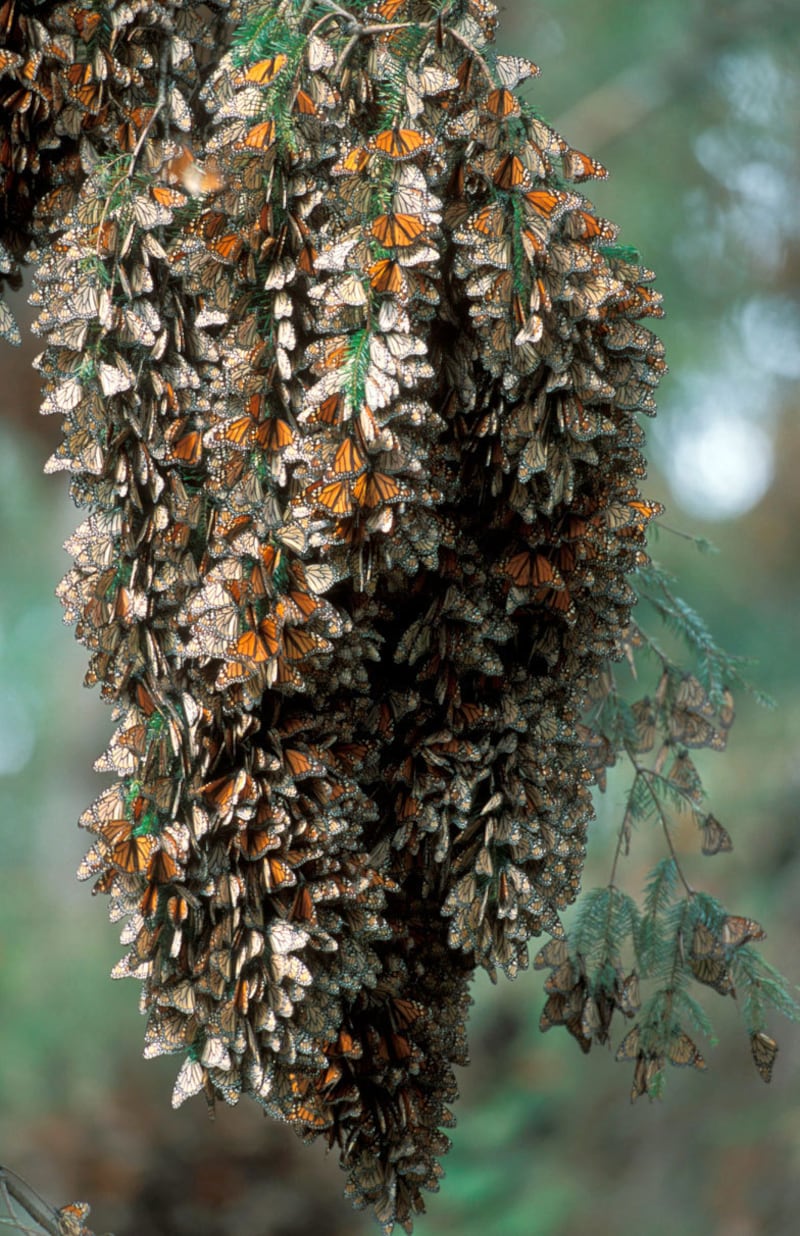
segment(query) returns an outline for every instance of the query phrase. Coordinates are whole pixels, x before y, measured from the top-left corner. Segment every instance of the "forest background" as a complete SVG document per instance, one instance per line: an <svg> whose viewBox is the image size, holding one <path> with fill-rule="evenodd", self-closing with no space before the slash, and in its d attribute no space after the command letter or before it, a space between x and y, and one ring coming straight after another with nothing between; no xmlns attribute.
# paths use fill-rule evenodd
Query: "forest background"
<svg viewBox="0 0 800 1236"><path fill-rule="evenodd" d="M651 534L652 555L681 578L678 592L701 613L724 648L756 659L748 676L777 703L771 712L742 694L727 753L697 755L712 808L734 837L734 853L703 859L695 836L676 834L688 871L732 910L761 920L770 934L763 954L796 984L800 908L800 851L796 806L800 784L800 537L800 130L800 23L792 0L541 0L511 0L501 16L500 50L529 54L544 70L524 92L556 129L611 168L608 183L589 186L592 200L657 272L668 315L658 326L670 365L649 435L651 470L645 492L668 505L663 524L710 539L721 552L710 557L665 530ZM86 655L63 625L53 588L69 564L60 544L79 521L62 480L42 477L41 467L58 442L58 421L38 417L38 378L29 365L39 343L28 334L23 349L2 352L0 410L0 1160L23 1174L56 1204L81 1195L92 1202L94 1227L124 1236L355 1236L375 1229L343 1200L336 1160L268 1121L247 1101L207 1122L199 1100L174 1114L169 1106L174 1061L143 1061L135 987L106 977L121 952L104 908L71 878L85 847L74 821L103 784L90 768L110 734L110 712L81 686ZM780 1236L796 1231L800 1196L800 1035L795 1027L775 1026L782 1049L769 1089L757 1077L733 1003L708 993L720 1045L700 1044L711 1068L705 1073L670 1071L664 1103L629 1105L630 1068L597 1049L585 1058L566 1034L539 1034L543 975L529 971L514 983L477 981L471 1025L472 1064L465 1072L444 1185L415 1229L420 1236L556 1236L586 1229L605 1235ZM598 800L585 885L606 882L629 774L619 768ZM641 827L618 882L635 894L660 847ZM23 321L32 319L22 292L14 305Z"/></svg>

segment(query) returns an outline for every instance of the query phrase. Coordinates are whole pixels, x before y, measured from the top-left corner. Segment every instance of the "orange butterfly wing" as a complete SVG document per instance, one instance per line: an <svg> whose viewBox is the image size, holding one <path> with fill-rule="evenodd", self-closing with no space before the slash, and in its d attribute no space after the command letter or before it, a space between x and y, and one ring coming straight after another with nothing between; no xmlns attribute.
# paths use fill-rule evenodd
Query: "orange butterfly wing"
<svg viewBox="0 0 800 1236"><path fill-rule="evenodd" d="M288 58L285 54L281 53L273 57L261 60L251 65L245 74L245 80L264 86L271 84L287 62Z"/></svg>
<svg viewBox="0 0 800 1236"><path fill-rule="evenodd" d="M390 247L407 247L413 244L425 231L425 225L422 219L414 215L389 213L377 217L372 224L372 233L381 244Z"/></svg>

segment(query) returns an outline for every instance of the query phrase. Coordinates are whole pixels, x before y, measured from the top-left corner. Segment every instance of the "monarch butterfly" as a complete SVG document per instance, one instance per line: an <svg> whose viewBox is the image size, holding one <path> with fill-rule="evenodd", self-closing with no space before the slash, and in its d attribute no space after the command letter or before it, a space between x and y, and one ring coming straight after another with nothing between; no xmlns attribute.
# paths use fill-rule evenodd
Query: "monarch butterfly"
<svg viewBox="0 0 800 1236"><path fill-rule="evenodd" d="M309 755L297 749L289 748L284 748L284 756L293 777L303 777L313 775L318 771L322 771L321 767L313 761Z"/></svg>
<svg viewBox="0 0 800 1236"><path fill-rule="evenodd" d="M271 119L260 123L254 126L247 131L243 140L244 145L254 149L267 150L273 144L275 136L275 123Z"/></svg>
<svg viewBox="0 0 800 1236"><path fill-rule="evenodd" d="M374 221L371 229L372 233L380 243L386 247L407 247L415 243L426 230L424 221L416 215L388 213L378 216Z"/></svg>
<svg viewBox="0 0 800 1236"><path fill-rule="evenodd" d="M306 50L309 66L314 74L323 68L329 68L334 65L336 58L333 48L326 40L316 35L312 35L308 41Z"/></svg>
<svg viewBox="0 0 800 1236"><path fill-rule="evenodd" d="M331 172L338 175L347 174L360 174L368 164L370 160L370 154L366 147L360 146L354 146L347 150L345 154L335 163L331 167Z"/></svg>
<svg viewBox="0 0 800 1236"><path fill-rule="evenodd" d="M227 1047L221 1038L211 1035L207 1035L200 1058L201 1062L206 1068L228 1070L231 1066L231 1058Z"/></svg>
<svg viewBox="0 0 800 1236"><path fill-rule="evenodd" d="M704 855L712 855L723 852L730 852L733 848L732 839L727 831L711 813L705 817L701 827L703 832L702 851Z"/></svg>
<svg viewBox="0 0 800 1236"><path fill-rule="evenodd" d="M241 254L244 247L244 240L236 231L221 236L215 237L207 242L207 251L228 265L236 262Z"/></svg>
<svg viewBox="0 0 800 1236"><path fill-rule="evenodd" d="M575 963L571 957L567 957L561 964L553 968L544 985L546 992L556 992L567 995L572 991L579 976Z"/></svg>
<svg viewBox="0 0 800 1236"><path fill-rule="evenodd" d="M610 530L627 529L640 523L643 527L644 520L637 520L638 509L631 503L617 502L610 502L602 513L602 520ZM656 509L660 504L652 504L653 515L663 513ZM647 504L639 504L644 510L648 509Z"/></svg>
<svg viewBox="0 0 800 1236"><path fill-rule="evenodd" d="M178 437L178 435L185 426L185 420L175 422L165 434L165 438L169 444L171 457L191 466L197 464L202 457L203 451L202 432L195 430Z"/></svg>
<svg viewBox="0 0 800 1236"><path fill-rule="evenodd" d="M173 882L182 875L182 870L175 858L161 847L149 860L147 871L147 879L157 884L165 884Z"/></svg>
<svg viewBox="0 0 800 1236"><path fill-rule="evenodd" d="M232 657L240 657L257 664L265 662L277 653L278 647L277 623L272 617L267 617L254 628L249 629L242 633L232 646L230 652Z"/></svg>
<svg viewBox="0 0 800 1236"><path fill-rule="evenodd" d="M255 434L258 444L267 452L276 453L289 447L294 439L293 431L286 422L277 417L270 417L259 426Z"/></svg>
<svg viewBox="0 0 800 1236"><path fill-rule="evenodd" d="M297 265L299 270L306 274L315 274L317 255L317 251L312 243L309 241L304 244L299 253L297 260Z"/></svg>
<svg viewBox="0 0 800 1236"><path fill-rule="evenodd" d="M695 712L675 708L670 715L669 724L670 738L675 742L690 748L708 747L716 751L724 750L727 743L726 731L718 730L703 716Z"/></svg>
<svg viewBox="0 0 800 1236"><path fill-rule="evenodd" d="M725 730L730 728L735 718L735 708L732 694L729 689L725 688L722 693L722 703L718 711L717 718L721 727Z"/></svg>
<svg viewBox="0 0 800 1236"><path fill-rule="evenodd" d="M726 916L723 921L720 936L720 942L725 949L737 949L751 940L762 940L766 938L766 934L760 924L749 918L738 916Z"/></svg>
<svg viewBox="0 0 800 1236"><path fill-rule="evenodd" d="M288 58L283 52L273 57L256 62L248 68L245 74L245 80L263 86L269 86L288 62Z"/></svg>
<svg viewBox="0 0 800 1236"><path fill-rule="evenodd" d="M282 645L284 654L288 660L301 660L313 652L329 648L329 643L321 637L309 634L294 627L284 627L282 634Z"/></svg>
<svg viewBox="0 0 800 1236"><path fill-rule="evenodd" d="M524 57L504 55L498 55L495 59L495 68L503 85L513 90L521 81L540 75L540 70L537 65Z"/></svg>
<svg viewBox="0 0 800 1236"><path fill-rule="evenodd" d="M95 80L95 72L93 66L86 62L76 62L65 66L64 75L74 89L88 84ZM27 62L22 75L31 81L41 63L41 54L38 54L38 59L33 59Z"/></svg>
<svg viewBox="0 0 800 1236"><path fill-rule="evenodd" d="M557 573L552 565L544 555L525 550L513 555L506 563L502 572L519 588L535 587L545 585L550 587L559 586L563 587L563 581L556 581Z"/></svg>
<svg viewBox="0 0 800 1236"><path fill-rule="evenodd" d="M407 0L382 0L382 2L376 6L376 10L387 22L391 22L402 8Z"/></svg>
<svg viewBox="0 0 800 1236"><path fill-rule="evenodd" d="M135 379L133 372L126 372L114 366L99 362L96 368L97 374L103 394L106 398L129 389L134 385Z"/></svg>
<svg viewBox="0 0 800 1236"><path fill-rule="evenodd" d="M563 172L567 179L578 182L591 178L605 179L608 175L607 169L597 161L573 148L567 147L561 154Z"/></svg>
<svg viewBox="0 0 800 1236"><path fill-rule="evenodd" d="M253 780L242 768L236 772L219 778L200 787L199 792L214 809L221 815L226 815L232 813L240 799L244 797L249 801L257 801L257 785Z"/></svg>
<svg viewBox="0 0 800 1236"><path fill-rule="evenodd" d="M125 797L122 787L116 785L110 787L102 793L92 806L80 817L80 826L95 832L101 824L124 818L126 805Z"/></svg>
<svg viewBox="0 0 800 1236"><path fill-rule="evenodd" d="M292 867L284 859L267 853L264 858L262 868L264 882L266 889L270 892L295 885L297 877Z"/></svg>
<svg viewBox="0 0 800 1236"><path fill-rule="evenodd" d="M580 238L589 240L598 239L604 244L612 244L616 238L619 231L618 227L609 221L583 210L579 209L569 214L565 223L565 233L574 238Z"/></svg>
<svg viewBox="0 0 800 1236"><path fill-rule="evenodd" d="M312 97L306 92L298 88L295 98L294 107L297 112L302 115L311 115L315 116L319 114L317 107Z"/></svg>
<svg viewBox="0 0 800 1236"><path fill-rule="evenodd" d="M646 1055L642 1053L637 1057L634 1073L634 1078L630 1094L631 1102L644 1095L652 1092L658 1078L663 1070L664 1060L662 1056Z"/></svg>
<svg viewBox="0 0 800 1236"><path fill-rule="evenodd" d="M697 981L711 987L722 995L735 995L733 980L718 941L703 923L698 923L695 927L691 951L688 959L690 968Z"/></svg>
<svg viewBox="0 0 800 1236"><path fill-rule="evenodd" d="M325 305L330 305L335 309L339 309L343 306L355 307L367 304L367 296L362 279L353 272L347 272L340 277L329 282L328 285L319 289L319 297L315 296L316 288L312 293L312 297L322 299Z"/></svg>
<svg viewBox="0 0 800 1236"><path fill-rule="evenodd" d="M90 116L98 116L101 111L104 88L104 82L97 80L72 88L69 93Z"/></svg>
<svg viewBox="0 0 800 1236"><path fill-rule="evenodd" d="M626 1017L632 1017L641 1005L639 981L637 974L633 971L623 982L617 993L617 1005Z"/></svg>
<svg viewBox="0 0 800 1236"><path fill-rule="evenodd" d="M267 931L267 935L272 952L283 955L304 947L309 939L309 934L304 930L288 922L279 919L271 923Z"/></svg>
<svg viewBox="0 0 800 1236"><path fill-rule="evenodd" d="M281 843L280 834L270 830L266 823L255 822L239 833L237 841L240 850L246 858L253 860L263 858L268 851L278 848Z"/></svg>
<svg viewBox="0 0 800 1236"><path fill-rule="evenodd" d="M69 13L76 31L82 41L89 42L102 21L102 13L74 6L70 8Z"/></svg>
<svg viewBox="0 0 800 1236"><path fill-rule="evenodd" d="M518 115L520 111L520 105L518 99L507 89L504 87L491 91L486 99L486 110L491 114L503 120L512 115Z"/></svg>
<svg viewBox="0 0 800 1236"><path fill-rule="evenodd" d="M694 1043L686 1033L678 1031L671 1037L667 1049L667 1057L671 1064L677 1067L693 1067L701 1071L707 1069L707 1064Z"/></svg>
<svg viewBox="0 0 800 1236"><path fill-rule="evenodd" d="M328 341L321 341L308 346L307 355L312 362L312 368L315 373L322 373L340 368L345 362L348 356L349 340L347 336L339 335Z"/></svg>
<svg viewBox="0 0 800 1236"><path fill-rule="evenodd" d="M522 187L530 188L531 181L530 174L520 159L515 154L507 154L500 159L495 168L492 177L493 182L498 188L508 191Z"/></svg>
<svg viewBox="0 0 800 1236"><path fill-rule="evenodd" d="M615 308L618 313L636 316L643 316L664 317L663 301L662 295L654 290L638 284L629 296L617 302Z"/></svg>
<svg viewBox="0 0 800 1236"><path fill-rule="evenodd" d="M345 481L336 481L320 486L319 482L308 491L315 503L324 507L339 516L347 516L352 510L352 497L349 484Z"/></svg>
<svg viewBox="0 0 800 1236"><path fill-rule="evenodd" d="M185 1050L193 1030L192 1022L181 1011L171 1008L158 1008L151 1011L145 1033L145 1058L153 1058L157 1056Z"/></svg>
<svg viewBox="0 0 800 1236"><path fill-rule="evenodd" d="M511 238L505 236L497 239L490 239L477 245L475 251L475 257L478 261L505 271L511 265L512 253L512 245ZM513 285L510 275L506 275L505 280L496 285L499 299L507 299L507 294Z"/></svg>
<svg viewBox="0 0 800 1236"><path fill-rule="evenodd" d="M577 441L587 441L603 435L612 435L615 430L614 423L593 407L586 407L581 400L573 396L566 396L558 405L558 417L559 427Z"/></svg>
<svg viewBox="0 0 800 1236"><path fill-rule="evenodd" d="M238 1103L242 1089L242 1075L238 1068L222 1069L212 1067L209 1071L209 1078L214 1092L220 1095L226 1104L233 1107Z"/></svg>
<svg viewBox="0 0 800 1236"><path fill-rule="evenodd" d="M379 260L368 268L371 286L379 293L389 293L402 298L406 294L407 284L403 269L395 260L386 258Z"/></svg>
<svg viewBox="0 0 800 1236"><path fill-rule="evenodd" d="M177 1108L189 1098L197 1094L202 1090L209 1091L209 1084L207 1072L199 1060L187 1057L180 1069L174 1087L171 1100L173 1108Z"/></svg>
<svg viewBox="0 0 800 1236"><path fill-rule="evenodd" d="M334 1040L326 1045L325 1051L333 1056L342 1056L346 1059L359 1060L364 1052L360 1041L348 1030L343 1026Z"/></svg>
<svg viewBox="0 0 800 1236"><path fill-rule="evenodd" d="M186 204L187 200L186 195L175 188L163 185L153 185L150 189L152 196L159 205L166 208L175 208Z"/></svg>
<svg viewBox="0 0 800 1236"><path fill-rule="evenodd" d="M341 442L335 453L333 463L333 471L337 477L354 477L360 474L366 466L366 459L353 439L348 437Z"/></svg>
<svg viewBox="0 0 800 1236"><path fill-rule="evenodd" d="M470 218L468 227L486 237L496 240L503 236L505 229L506 216L502 208L495 203L484 207Z"/></svg>
<svg viewBox="0 0 800 1236"><path fill-rule="evenodd" d="M616 1061L632 1060L636 1059L640 1053L641 1036L639 1026L635 1025L625 1036L618 1047L615 1057Z"/></svg>
<svg viewBox="0 0 800 1236"><path fill-rule="evenodd" d="M167 162L165 170L169 178L175 178L191 196L198 197L217 190L223 186L223 180L216 170L214 160L210 159L203 165L198 163L190 146L184 143L179 154Z"/></svg>
<svg viewBox="0 0 800 1236"><path fill-rule="evenodd" d="M397 481L392 477L380 472L369 472L361 475L355 482L353 486L353 496L358 504L363 507L372 508L382 504L398 501L402 499L403 494Z"/></svg>
<svg viewBox="0 0 800 1236"><path fill-rule="evenodd" d="M6 48L0 49L0 76L13 73L17 69L24 64L24 60L22 56Z"/></svg>
<svg viewBox="0 0 800 1236"><path fill-rule="evenodd" d="M411 129L393 128L379 133L371 140L370 147L394 160L401 160L415 156L421 151L429 148L433 143L433 138L426 133Z"/></svg>
<svg viewBox="0 0 800 1236"><path fill-rule="evenodd" d="M138 836L132 835L128 838L116 843L111 849L108 856L110 863L120 871L130 874L139 874L145 871L157 844L156 840L152 835L142 834Z"/></svg>
<svg viewBox="0 0 800 1236"><path fill-rule="evenodd" d="M656 713L652 701L647 697L634 703L631 709L636 729L637 743L636 750L641 753L649 752L654 745L656 728Z"/></svg>
<svg viewBox="0 0 800 1236"><path fill-rule="evenodd" d="M535 969L539 970L550 967L554 968L563 965L569 958L569 948L567 940L555 938L548 941L537 953L533 963Z"/></svg>
<svg viewBox="0 0 800 1236"><path fill-rule="evenodd" d="M664 506L660 502L654 501L647 501L640 499L636 499L628 503L629 508L639 516L641 522L647 522L664 514L665 510Z"/></svg>
<svg viewBox="0 0 800 1236"><path fill-rule="evenodd" d="M774 1063L779 1050L777 1042L764 1032L756 1032L750 1035L750 1043L752 1056L757 1069L763 1080L768 1084L771 1080Z"/></svg>
<svg viewBox="0 0 800 1236"><path fill-rule="evenodd" d="M309 1078L292 1072L277 1076L273 1092L285 1119L292 1123L302 1124L320 1130L329 1126L333 1121L332 1111L324 1102L321 1097L310 1094L311 1082Z"/></svg>
<svg viewBox="0 0 800 1236"><path fill-rule="evenodd" d="M611 298L617 295L620 289L619 281L612 277L604 274L596 274L576 284L574 293L570 306L570 312L575 315L584 314L589 321L599 321L606 311L606 306ZM648 410L643 401L640 405L637 401L636 407L644 411ZM618 400L619 408L625 408L624 398Z"/></svg>

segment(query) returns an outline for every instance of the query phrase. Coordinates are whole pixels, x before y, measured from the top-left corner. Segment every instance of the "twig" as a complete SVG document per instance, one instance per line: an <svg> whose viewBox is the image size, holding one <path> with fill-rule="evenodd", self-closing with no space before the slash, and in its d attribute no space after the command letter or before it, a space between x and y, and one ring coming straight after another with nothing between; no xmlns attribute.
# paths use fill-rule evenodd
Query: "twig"
<svg viewBox="0 0 800 1236"><path fill-rule="evenodd" d="M635 753L628 742L624 742L624 748L629 759L635 770L637 778L641 776L643 779L660 820L670 853L675 865L677 873L689 896L694 896L694 891L688 882L684 874L669 831L669 821L659 798L649 781L649 775L658 775L638 762Z"/></svg>

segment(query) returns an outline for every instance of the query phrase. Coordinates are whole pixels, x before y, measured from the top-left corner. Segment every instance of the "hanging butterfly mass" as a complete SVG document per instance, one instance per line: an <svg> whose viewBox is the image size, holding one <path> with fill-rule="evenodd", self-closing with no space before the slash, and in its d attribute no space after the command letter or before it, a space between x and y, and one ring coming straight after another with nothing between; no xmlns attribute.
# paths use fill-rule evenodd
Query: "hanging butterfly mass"
<svg viewBox="0 0 800 1236"><path fill-rule="evenodd" d="M561 932L559 916L579 887L592 808L588 788L607 752L578 729L582 690L621 649L633 595L624 578L645 561L645 530L661 507L640 497L639 411L649 412L661 368L657 344L638 319L661 312L648 270L605 256L616 233L575 187L606 169L566 143L513 92L539 71L529 60L494 53L497 10L491 0L465 0L462 19L431 22L427 0L382 0L364 25L333 5L322 17L290 0L268 0L233 33L222 6L186 0L175 12L123 5L111 24L91 9L55 4L54 29L74 31L75 63L47 45L2 67L19 149L55 151L31 237L45 254L38 277L46 408L64 416L65 442L52 467L70 470L75 498L93 512L70 546L77 562L59 592L91 655L88 677L118 709L118 730L100 766L120 778L81 818L93 841L80 873L109 896L112 918L128 918L118 973L142 980L148 1055L184 1052L172 1100L252 1097L271 1114L338 1146L354 1200L407 1230L439 1176L458 1063L465 1063L469 984L477 966L517 974L532 936ZM622 975L605 1005L553 942L547 1024L566 1026L585 1050L627 1000ZM688 682L678 689L672 738L683 746L723 746L728 726ZM692 963L720 990L727 980L727 960L697 948ZM728 920L729 948L759 936L752 920ZM30 43L28 18L9 10L14 49ZM709 815L703 830L707 851L726 849L726 835ZM644 751L652 724L643 710L635 722ZM671 1054L701 1067L680 1037ZM63 187L75 197L67 213L52 194ZM207 123L188 109L199 96Z"/></svg>

